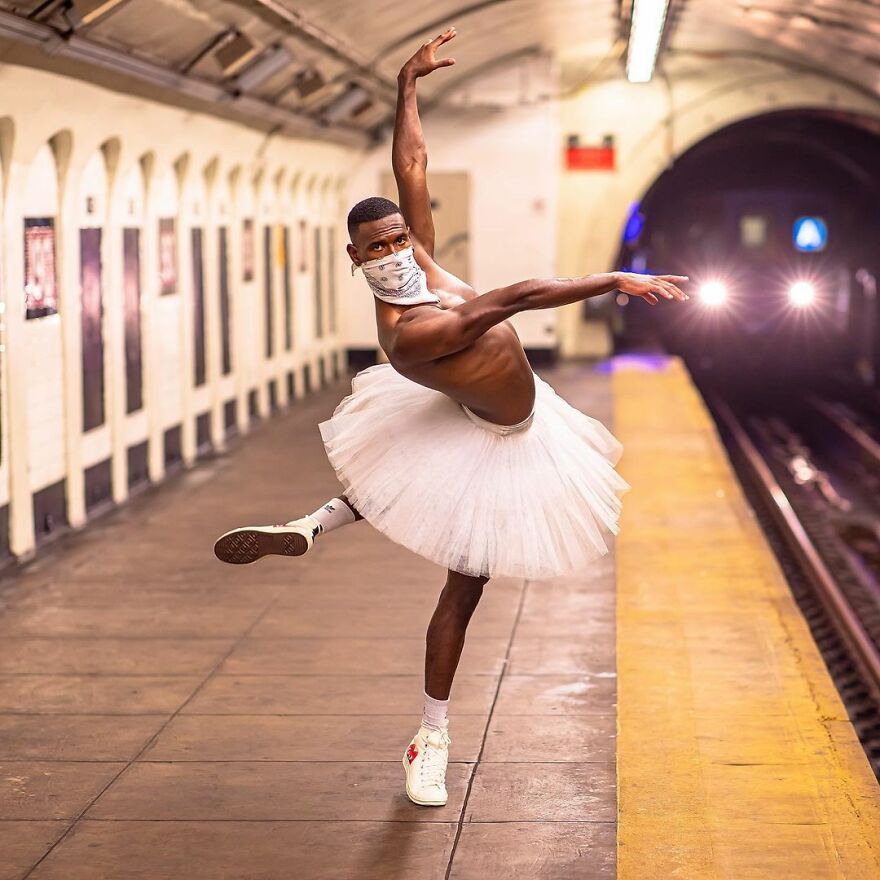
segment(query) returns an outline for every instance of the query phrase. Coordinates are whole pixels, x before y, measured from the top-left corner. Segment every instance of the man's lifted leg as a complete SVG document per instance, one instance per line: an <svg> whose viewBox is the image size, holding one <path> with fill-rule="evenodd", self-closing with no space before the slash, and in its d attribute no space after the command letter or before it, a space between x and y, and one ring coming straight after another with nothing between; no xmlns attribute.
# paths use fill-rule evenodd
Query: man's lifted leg
<svg viewBox="0 0 880 880"><path fill-rule="evenodd" d="M215 556L222 561L233 564L252 563L267 555L300 556L310 550L318 536L364 518L342 494L331 499L311 514L284 524L242 527L231 530L216 540L214 547Z"/></svg>

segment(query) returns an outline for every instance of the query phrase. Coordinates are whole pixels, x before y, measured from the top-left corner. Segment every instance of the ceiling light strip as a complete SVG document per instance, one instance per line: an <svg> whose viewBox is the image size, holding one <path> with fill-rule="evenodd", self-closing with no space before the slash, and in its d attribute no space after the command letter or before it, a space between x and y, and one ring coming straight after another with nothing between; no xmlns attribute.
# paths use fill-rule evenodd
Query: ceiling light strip
<svg viewBox="0 0 880 880"><path fill-rule="evenodd" d="M669 0L634 0L626 69L628 80L633 83L648 83L652 78L666 22Z"/></svg>

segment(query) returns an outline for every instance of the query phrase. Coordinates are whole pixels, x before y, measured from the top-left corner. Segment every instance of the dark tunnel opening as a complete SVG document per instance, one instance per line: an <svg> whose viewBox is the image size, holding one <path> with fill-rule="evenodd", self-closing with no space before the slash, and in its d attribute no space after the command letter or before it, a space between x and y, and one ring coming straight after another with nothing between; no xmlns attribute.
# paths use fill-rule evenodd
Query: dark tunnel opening
<svg viewBox="0 0 880 880"><path fill-rule="evenodd" d="M694 146L661 175L630 213L617 263L623 269L690 275L692 300L687 309L658 309L618 296L617 348L625 350L659 345L684 356L692 366L704 369L804 377L835 369L854 371L868 384L875 384L880 370L880 351L876 281L880 271L880 137L861 120L840 114L791 111L752 118L723 129Z"/></svg>

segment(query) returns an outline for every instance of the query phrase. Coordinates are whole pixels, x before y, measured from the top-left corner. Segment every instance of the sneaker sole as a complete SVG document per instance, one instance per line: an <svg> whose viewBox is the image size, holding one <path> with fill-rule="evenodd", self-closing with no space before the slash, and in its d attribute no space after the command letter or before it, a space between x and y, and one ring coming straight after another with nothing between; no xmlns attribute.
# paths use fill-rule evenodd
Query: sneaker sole
<svg viewBox="0 0 880 880"><path fill-rule="evenodd" d="M412 795L408 783L408 775L407 773L406 790L407 797L415 804L423 806L445 806L447 802L446 800L441 802L437 801L427 801L421 800ZM407 767L406 756L401 760L406 774Z"/></svg>
<svg viewBox="0 0 880 880"><path fill-rule="evenodd" d="M228 533L217 540L214 546L214 554L221 561L232 564L245 564L254 562L267 555L300 556L307 552L309 546L306 537L297 533L274 533L245 528Z"/></svg>

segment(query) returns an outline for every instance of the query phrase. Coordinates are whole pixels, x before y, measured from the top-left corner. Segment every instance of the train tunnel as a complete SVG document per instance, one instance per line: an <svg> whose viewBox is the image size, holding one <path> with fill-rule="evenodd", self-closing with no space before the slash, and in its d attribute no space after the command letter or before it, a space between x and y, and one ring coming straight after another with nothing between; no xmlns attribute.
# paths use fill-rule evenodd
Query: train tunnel
<svg viewBox="0 0 880 880"><path fill-rule="evenodd" d="M635 308L620 318L620 346L645 345L658 336L667 347L690 356L692 363L745 371L775 371L788 379L838 369L876 375L875 312L878 226L876 158L880 144L872 120L835 113L781 111L740 121L696 144L666 170L631 209L617 264L644 270L647 265L691 276L702 307L687 315L665 315L658 324L636 300Z"/></svg>
<svg viewBox="0 0 880 880"><path fill-rule="evenodd" d="M404 7L381 0L0 0L0 880L464 880L880 878L880 162L880 7L864 0L443 0Z"/></svg>

